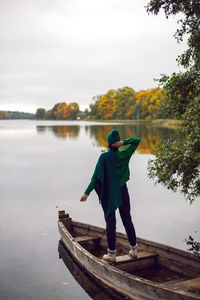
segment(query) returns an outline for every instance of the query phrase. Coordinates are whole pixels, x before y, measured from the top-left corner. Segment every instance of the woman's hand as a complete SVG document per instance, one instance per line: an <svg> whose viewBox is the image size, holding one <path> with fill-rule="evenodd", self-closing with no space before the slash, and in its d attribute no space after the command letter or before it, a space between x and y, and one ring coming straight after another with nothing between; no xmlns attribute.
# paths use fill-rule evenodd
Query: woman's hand
<svg viewBox="0 0 200 300"><path fill-rule="evenodd" d="M111 145L112 147L117 148L118 148L124 144L124 142L123 141L119 141Z"/></svg>
<svg viewBox="0 0 200 300"><path fill-rule="evenodd" d="M87 194L83 194L80 200L82 202L87 200L88 196Z"/></svg>

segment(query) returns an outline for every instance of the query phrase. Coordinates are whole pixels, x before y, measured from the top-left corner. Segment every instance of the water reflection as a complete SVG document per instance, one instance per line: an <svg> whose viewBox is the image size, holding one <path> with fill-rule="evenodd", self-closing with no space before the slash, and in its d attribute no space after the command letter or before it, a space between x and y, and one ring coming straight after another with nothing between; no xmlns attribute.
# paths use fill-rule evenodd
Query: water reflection
<svg viewBox="0 0 200 300"><path fill-rule="evenodd" d="M42 134L45 133L48 127L46 126L36 126L37 132L38 134Z"/></svg>
<svg viewBox="0 0 200 300"><path fill-rule="evenodd" d="M143 125L137 124L139 125L133 125L129 124L123 125L118 124L120 125L90 126L86 127L86 131L90 132L91 138L93 138L96 142L96 144L100 146L107 147L107 142L106 138L108 134L113 128L117 128L119 131L121 138L125 138L132 137L136 136L141 138L141 143L138 149L141 153L150 154L154 154L155 148L159 143L161 139L165 139L169 137L169 136L173 131L172 129L153 127L154 126Z"/></svg>
<svg viewBox="0 0 200 300"><path fill-rule="evenodd" d="M73 139L78 137L79 136L80 126L60 125L61 126L36 126L38 134L39 133L45 133L47 131L52 131L55 135L56 137L64 139L69 138L73 138Z"/></svg>
<svg viewBox="0 0 200 300"><path fill-rule="evenodd" d="M121 138L126 138L136 136L141 138L141 143L138 149L139 152L145 154L154 154L156 146L160 143L161 139L167 139L174 131L174 129L171 129L141 124L111 124L101 125L103 124L93 125L85 125L84 127L86 135L87 133L93 141L94 145L103 147L107 148L107 140L106 140L108 133L114 128L118 128ZM64 139L71 138L78 138L80 134L80 126L76 125L77 126L71 125L63 125L59 126L37 126L37 131L39 134L44 133L48 131L52 131L56 137Z"/></svg>
<svg viewBox="0 0 200 300"><path fill-rule="evenodd" d="M122 136L138 135L142 137L144 148L151 149L150 141L154 141L154 137L166 138L172 132L166 129L126 124L108 125L99 123L99 131L95 123L77 122L67 122L51 121L8 120L0 122L0 208L1 213L0 232L0 300L20 299L45 300L88 299L87 294L79 288L61 260L57 259L58 230L55 222L58 209L65 209L80 222L87 222L89 217L91 224L98 226L105 226L101 210L94 192L87 205L80 205L79 199L82 188L87 184L100 149L91 146L91 138L96 144L101 145L98 136L102 136L105 145L106 135L109 130L117 126ZM199 240L199 206L197 202L192 206L178 193L172 193L158 184L155 188L153 181L148 179L146 167L149 157L145 155L135 155L131 171L134 179L129 182L129 190L133 200L132 211L137 230L139 236L186 250L184 239L190 234ZM53 130L57 125L62 127L61 131L68 133L62 138L58 136L58 130ZM72 142L71 136L75 136L76 142ZM123 230L123 226L119 223L119 231ZM195 228L197 232L197 237L193 233ZM68 285L64 285L63 281L69 283ZM10 221L14 219L14 226Z"/></svg>
<svg viewBox="0 0 200 300"><path fill-rule="evenodd" d="M92 299L97 300L114 300L112 299L121 300L126 298L120 296L110 289L106 287L106 291L104 290L105 288L99 281L95 280L80 267L70 255L69 253L61 241L59 241L58 246L59 258L61 258L68 269L75 279L79 284Z"/></svg>

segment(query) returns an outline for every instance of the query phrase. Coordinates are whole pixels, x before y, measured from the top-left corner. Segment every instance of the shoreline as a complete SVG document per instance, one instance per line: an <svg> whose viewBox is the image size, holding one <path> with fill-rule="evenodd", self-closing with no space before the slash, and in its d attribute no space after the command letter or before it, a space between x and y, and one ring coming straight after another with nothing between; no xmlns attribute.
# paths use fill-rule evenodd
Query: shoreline
<svg viewBox="0 0 200 300"><path fill-rule="evenodd" d="M1 119L0 121L28 121L26 120L35 121L43 121L50 122L48 121L61 122L75 122L80 122L82 121L100 123L119 123L139 125L145 125L158 127L175 128L180 128L182 123L182 121L180 120L170 119L166 119L146 120L138 120L140 119L129 120L125 119L125 120L120 119L106 120L89 119L75 120L65 120L45 119Z"/></svg>
<svg viewBox="0 0 200 300"><path fill-rule="evenodd" d="M181 127L182 123L182 121L181 120L169 119L164 119L146 120L137 120L139 119L129 120L125 119L125 120L120 119L106 120L104 120L88 119L84 121L87 121L92 122L107 123L111 123L115 122L119 123L136 124L141 125L143 124L153 126L173 128Z"/></svg>

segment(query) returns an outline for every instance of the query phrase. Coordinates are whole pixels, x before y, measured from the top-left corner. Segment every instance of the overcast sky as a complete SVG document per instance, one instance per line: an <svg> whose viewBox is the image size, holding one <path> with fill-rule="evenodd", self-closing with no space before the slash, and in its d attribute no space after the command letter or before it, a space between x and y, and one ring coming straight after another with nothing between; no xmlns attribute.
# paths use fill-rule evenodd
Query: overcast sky
<svg viewBox="0 0 200 300"><path fill-rule="evenodd" d="M31 112L35 112L38 107L49 109L58 102L78 102L82 109L91 103L93 96L106 93L111 88L117 89L125 86L129 86L136 90L151 88L156 86L153 78L159 78L161 73L170 74L178 69L176 61L176 57L183 52L183 45L178 45L173 36L177 27L177 19L173 18L165 19L164 14L158 16L148 15L144 7L148 0L0 0L0 25L1 29L0 38L0 66L1 70L0 77L0 110L15 110Z"/></svg>

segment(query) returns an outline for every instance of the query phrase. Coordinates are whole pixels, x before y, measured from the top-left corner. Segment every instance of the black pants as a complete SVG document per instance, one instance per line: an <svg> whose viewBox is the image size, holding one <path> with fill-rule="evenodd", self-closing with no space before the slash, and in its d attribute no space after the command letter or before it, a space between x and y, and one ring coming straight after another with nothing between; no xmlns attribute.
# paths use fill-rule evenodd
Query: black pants
<svg viewBox="0 0 200 300"><path fill-rule="evenodd" d="M127 234L129 242L131 246L135 246L136 244L136 236L135 231L130 212L130 200L128 190L126 184L120 188L121 192L122 200L122 204L119 208L120 217L121 217L123 224ZM115 210L114 212L109 215L110 216L105 216L108 246L110 250L115 250L116 238L116 221Z"/></svg>

